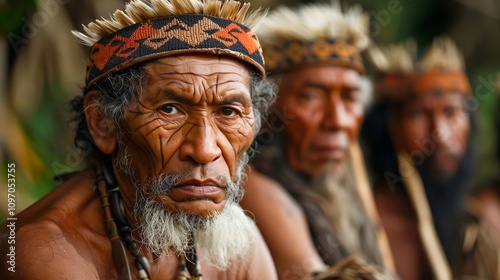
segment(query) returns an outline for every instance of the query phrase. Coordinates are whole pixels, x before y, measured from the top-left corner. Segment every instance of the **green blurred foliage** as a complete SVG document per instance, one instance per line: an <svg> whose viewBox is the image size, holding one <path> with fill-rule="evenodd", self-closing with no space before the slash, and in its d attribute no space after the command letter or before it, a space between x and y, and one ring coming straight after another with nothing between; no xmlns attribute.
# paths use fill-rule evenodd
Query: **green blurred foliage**
<svg viewBox="0 0 500 280"><path fill-rule="evenodd" d="M12 32L17 32L22 27L23 23L23 17L27 17L35 12L37 8L36 0L21 0L19 1L10 1L0 2L0 36L5 36Z"/></svg>

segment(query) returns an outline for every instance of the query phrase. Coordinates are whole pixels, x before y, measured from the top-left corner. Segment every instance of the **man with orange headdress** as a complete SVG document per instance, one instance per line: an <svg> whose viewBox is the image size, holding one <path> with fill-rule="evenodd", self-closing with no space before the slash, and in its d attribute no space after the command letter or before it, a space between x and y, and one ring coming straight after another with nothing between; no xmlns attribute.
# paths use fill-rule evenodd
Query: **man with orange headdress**
<svg viewBox="0 0 500 280"><path fill-rule="evenodd" d="M246 216L238 203L242 195L241 184L250 146L260 126L260 117L274 98L273 87L266 86L263 55L253 28L264 15L260 10L248 15L249 5L235 1L173 0L135 0L113 14L111 19L97 20L83 27L85 33L75 32L76 36L91 48L83 94L72 101L78 123L76 141L91 164L86 170L74 174L48 195L1 226L2 279L203 279L276 279L276 273L268 250L253 221ZM15 245L4 237L15 234Z"/></svg>
<svg viewBox="0 0 500 280"><path fill-rule="evenodd" d="M374 193L377 206L383 224L389 238L398 274L404 279L451 279L455 276L475 276L481 279L498 279L498 247L489 242L488 235L475 223L470 223L465 208L465 199L472 186L473 170L471 139L474 130L473 113L467 110L467 101L471 94L469 83L464 71L463 56L449 37L437 38L421 60L416 60L416 45L410 41L404 45L370 49L370 56L375 65L383 75L376 88L377 104L367 118L364 134L371 148L371 158L374 174L378 176Z"/></svg>

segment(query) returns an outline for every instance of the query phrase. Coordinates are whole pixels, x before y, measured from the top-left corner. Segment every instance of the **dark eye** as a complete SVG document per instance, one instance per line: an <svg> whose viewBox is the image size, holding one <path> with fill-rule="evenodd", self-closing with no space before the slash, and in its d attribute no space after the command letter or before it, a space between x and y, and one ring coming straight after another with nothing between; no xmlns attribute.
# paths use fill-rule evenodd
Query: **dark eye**
<svg viewBox="0 0 500 280"><path fill-rule="evenodd" d="M453 107L449 107L445 109L445 114L447 117L451 117L455 116L458 112L457 108Z"/></svg>
<svg viewBox="0 0 500 280"><path fill-rule="evenodd" d="M361 93L359 89L355 88L353 89L351 89L344 91L343 96L344 99L348 101L355 102L356 102L360 99Z"/></svg>
<svg viewBox="0 0 500 280"><path fill-rule="evenodd" d="M170 104L165 104L160 107L160 111L161 110L166 113L169 114L174 114L179 113L179 110L174 106Z"/></svg>
<svg viewBox="0 0 500 280"><path fill-rule="evenodd" d="M419 107L409 107L411 108L407 108L406 112L405 112L408 117L418 117L425 116L426 113L425 110Z"/></svg>
<svg viewBox="0 0 500 280"><path fill-rule="evenodd" d="M299 98L303 100L308 101L318 98L318 94L315 93L311 91L305 91L299 94Z"/></svg>
<svg viewBox="0 0 500 280"><path fill-rule="evenodd" d="M238 111L234 109L229 107L225 107L220 110L220 113L225 116L234 116L238 114Z"/></svg>

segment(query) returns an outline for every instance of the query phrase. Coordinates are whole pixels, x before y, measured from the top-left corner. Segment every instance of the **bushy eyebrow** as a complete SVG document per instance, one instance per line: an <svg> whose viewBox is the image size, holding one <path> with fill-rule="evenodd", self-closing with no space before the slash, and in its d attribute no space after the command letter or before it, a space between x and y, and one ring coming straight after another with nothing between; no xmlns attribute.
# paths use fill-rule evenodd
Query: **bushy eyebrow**
<svg viewBox="0 0 500 280"><path fill-rule="evenodd" d="M238 104L245 105L249 103L251 103L251 99L246 97L246 93L233 93L228 96L228 98L225 98L219 102L214 102L213 105L233 105ZM161 91L159 94L161 95L163 99L181 103L192 103L191 98L186 97L179 94L177 94L171 91Z"/></svg>
<svg viewBox="0 0 500 280"><path fill-rule="evenodd" d="M303 83L303 87L308 87L324 89L326 87L323 85L319 84L312 81L306 81Z"/></svg>
<svg viewBox="0 0 500 280"><path fill-rule="evenodd" d="M174 93L170 91L160 91L162 92L158 93L162 95L162 98L173 101L181 103L186 103L190 102L190 98Z"/></svg>
<svg viewBox="0 0 500 280"><path fill-rule="evenodd" d="M323 90L328 90L328 86L326 86L322 84L317 83L313 81L305 81L303 85L303 87L307 87L316 88ZM353 85L344 83L343 86L345 88L351 90L360 90L360 86L358 85Z"/></svg>
<svg viewBox="0 0 500 280"><path fill-rule="evenodd" d="M245 98L243 93L240 94L236 94L230 98L222 100L220 103L222 105L226 105L241 104L245 104L249 102L250 100L249 98Z"/></svg>

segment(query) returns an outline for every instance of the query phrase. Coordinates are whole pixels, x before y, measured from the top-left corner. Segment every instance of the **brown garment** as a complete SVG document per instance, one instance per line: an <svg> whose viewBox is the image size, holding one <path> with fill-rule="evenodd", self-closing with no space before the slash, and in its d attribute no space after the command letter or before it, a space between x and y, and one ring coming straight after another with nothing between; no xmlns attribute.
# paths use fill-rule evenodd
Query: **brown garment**
<svg viewBox="0 0 500 280"><path fill-rule="evenodd" d="M480 219L471 214L470 214L465 225L465 231L462 250L463 249L460 261L455 269L455 274L457 279L482 279L486 280L493 279L500 279L500 238L494 231L488 222Z"/></svg>

